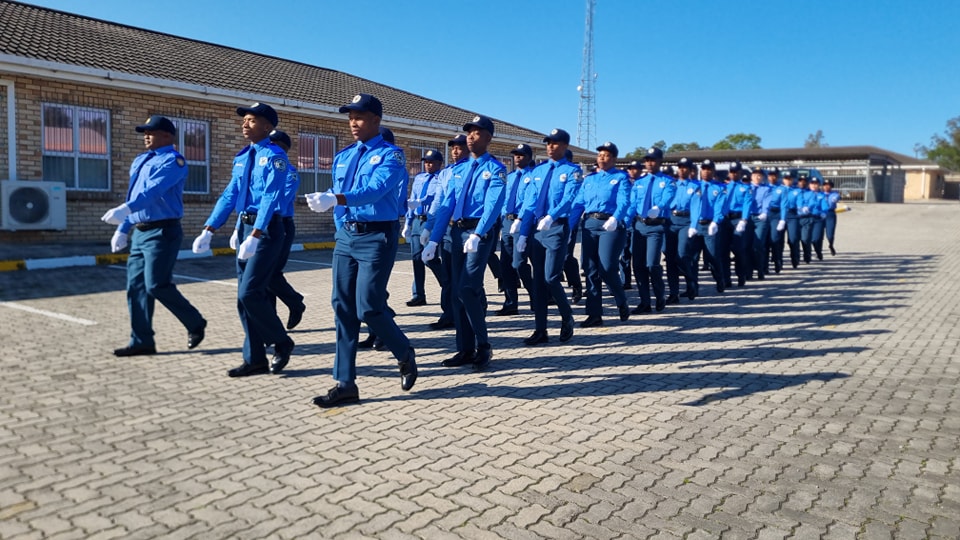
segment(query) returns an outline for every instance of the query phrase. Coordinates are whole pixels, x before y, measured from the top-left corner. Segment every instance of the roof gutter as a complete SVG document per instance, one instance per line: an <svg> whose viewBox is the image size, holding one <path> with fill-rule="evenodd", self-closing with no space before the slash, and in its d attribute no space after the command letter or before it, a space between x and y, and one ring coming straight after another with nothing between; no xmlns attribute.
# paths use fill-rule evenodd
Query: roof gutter
<svg viewBox="0 0 960 540"><path fill-rule="evenodd" d="M338 107L323 105L312 102L290 99L275 95L261 94L183 82L97 68L23 57L0 52L0 72L34 76L59 80L91 84L144 92L234 105L238 102L268 102L279 111L295 112L315 117L343 119ZM388 122L409 127L426 133L439 135L446 140L451 134L461 130L463 126L386 115L382 118ZM540 143L539 139L520 137L502 137L508 141L533 143Z"/></svg>

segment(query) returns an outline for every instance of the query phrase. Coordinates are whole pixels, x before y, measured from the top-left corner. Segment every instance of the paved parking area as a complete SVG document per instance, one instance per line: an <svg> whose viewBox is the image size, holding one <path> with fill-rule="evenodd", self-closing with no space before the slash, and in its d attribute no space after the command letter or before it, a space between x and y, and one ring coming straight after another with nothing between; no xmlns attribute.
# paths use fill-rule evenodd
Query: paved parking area
<svg viewBox="0 0 960 540"><path fill-rule="evenodd" d="M186 333L166 310L156 310L157 356L117 360L109 351L126 343L128 328L122 266L0 273L0 538L729 538L960 538L960 352L960 212L956 204L860 205L840 217L837 256L717 296L708 285L699 299L617 325L614 307L607 302L606 327L577 331L571 343L557 344L558 318L552 314L553 344L525 349L520 341L532 332L532 314L490 319L495 369L481 374L438 366L453 347L453 331L432 332L425 325L437 318L439 292L431 288L426 308L406 308L411 278L409 262L399 261L391 286L391 302L417 350L422 375L411 393L401 393L395 360L386 352L364 351L358 357L362 404L329 411L312 407L311 398L329 388L333 348L329 251L293 253L287 278L308 297L304 322L291 334L298 346L284 375L228 379L225 371L239 363L242 334L236 312L234 263L228 256L180 262L177 268L179 286L210 322L205 343L196 351L185 350ZM493 293L489 306L498 308L503 297Z"/></svg>

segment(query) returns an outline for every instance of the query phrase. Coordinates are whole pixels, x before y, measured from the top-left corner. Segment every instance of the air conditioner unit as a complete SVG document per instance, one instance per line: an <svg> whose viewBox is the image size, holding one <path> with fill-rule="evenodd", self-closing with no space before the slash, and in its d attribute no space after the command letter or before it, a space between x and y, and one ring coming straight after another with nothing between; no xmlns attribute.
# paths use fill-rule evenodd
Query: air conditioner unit
<svg viewBox="0 0 960 540"><path fill-rule="evenodd" d="M0 181L0 211L2 211L2 222L0 226L3 230L66 230L66 191L65 184L61 182L23 181Z"/></svg>

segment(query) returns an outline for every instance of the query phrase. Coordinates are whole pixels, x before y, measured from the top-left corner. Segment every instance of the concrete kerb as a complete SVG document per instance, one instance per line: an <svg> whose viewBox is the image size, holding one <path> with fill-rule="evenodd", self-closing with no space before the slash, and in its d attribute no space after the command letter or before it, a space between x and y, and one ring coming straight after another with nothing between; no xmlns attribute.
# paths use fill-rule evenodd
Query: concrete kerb
<svg viewBox="0 0 960 540"><path fill-rule="evenodd" d="M59 268L119 264L125 264L129 254L121 253L117 254L83 255L79 256L26 259L4 260L0 261L0 272L24 270L50 269ZM235 255L236 251L229 248L214 248L207 252L198 255L189 250L179 250L178 259L190 259L216 256ZM332 240L327 242L311 242L292 244L291 252L310 250L334 249L335 244Z"/></svg>

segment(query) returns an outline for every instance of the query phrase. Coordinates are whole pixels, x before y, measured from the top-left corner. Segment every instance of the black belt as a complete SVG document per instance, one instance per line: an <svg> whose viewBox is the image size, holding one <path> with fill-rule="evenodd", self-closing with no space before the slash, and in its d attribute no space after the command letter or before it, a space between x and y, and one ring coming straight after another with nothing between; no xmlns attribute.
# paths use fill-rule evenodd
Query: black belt
<svg viewBox="0 0 960 540"><path fill-rule="evenodd" d="M780 213L782 209L778 208L770 208L769 207L768 212L772 214L775 213Z"/></svg>
<svg viewBox="0 0 960 540"><path fill-rule="evenodd" d="M344 223L344 228L350 231L358 233L377 232L387 232L391 231L396 222L392 221L384 221L358 222L352 221Z"/></svg>
<svg viewBox="0 0 960 540"><path fill-rule="evenodd" d="M425 222L428 220L428 216L426 215L416 215L417 219L421 222Z"/></svg>
<svg viewBox="0 0 960 540"><path fill-rule="evenodd" d="M480 223L480 218L460 218L462 219L451 221L450 224L451 226L455 226L462 229L474 229Z"/></svg>
<svg viewBox="0 0 960 540"><path fill-rule="evenodd" d="M559 224L563 225L568 223L568 218L564 217L562 218L557 218L553 220L553 224ZM542 217L535 219L535 223L538 223L542 218L547 216L542 216Z"/></svg>
<svg viewBox="0 0 960 540"><path fill-rule="evenodd" d="M671 212L674 216L681 217L687 217L691 216L689 211L675 210Z"/></svg>
<svg viewBox="0 0 960 540"><path fill-rule="evenodd" d="M518 214L514 213L510 213L503 216L508 220L516 220L519 216Z"/></svg>
<svg viewBox="0 0 960 540"><path fill-rule="evenodd" d="M593 212L587 214L588 218L598 219L599 220L606 220L613 216L612 215L607 213L601 212Z"/></svg>
<svg viewBox="0 0 960 540"><path fill-rule="evenodd" d="M789 215L797 215L798 213L796 209L791 209L786 213Z"/></svg>
<svg viewBox="0 0 960 540"><path fill-rule="evenodd" d="M698 223L700 225L708 225L713 222L711 221L713 220L705 219L701 219L703 220L699 220Z"/></svg>
<svg viewBox="0 0 960 540"><path fill-rule="evenodd" d="M734 219L739 219L743 216L741 212L729 212L726 216L728 220L729 219L733 220Z"/></svg>
<svg viewBox="0 0 960 540"><path fill-rule="evenodd" d="M643 223L648 226L653 226L662 225L666 222L665 218L652 218L636 217L635 222Z"/></svg>
<svg viewBox="0 0 960 540"><path fill-rule="evenodd" d="M247 225L253 225L256 223L257 215L256 213L252 213L242 212L239 216L241 222ZM274 213L271 218L271 222L277 220L281 220L283 217L276 213Z"/></svg>
<svg viewBox="0 0 960 540"><path fill-rule="evenodd" d="M172 218L170 219L160 220L149 222L145 222L135 223L134 226L141 231L146 231L180 224L180 218Z"/></svg>

